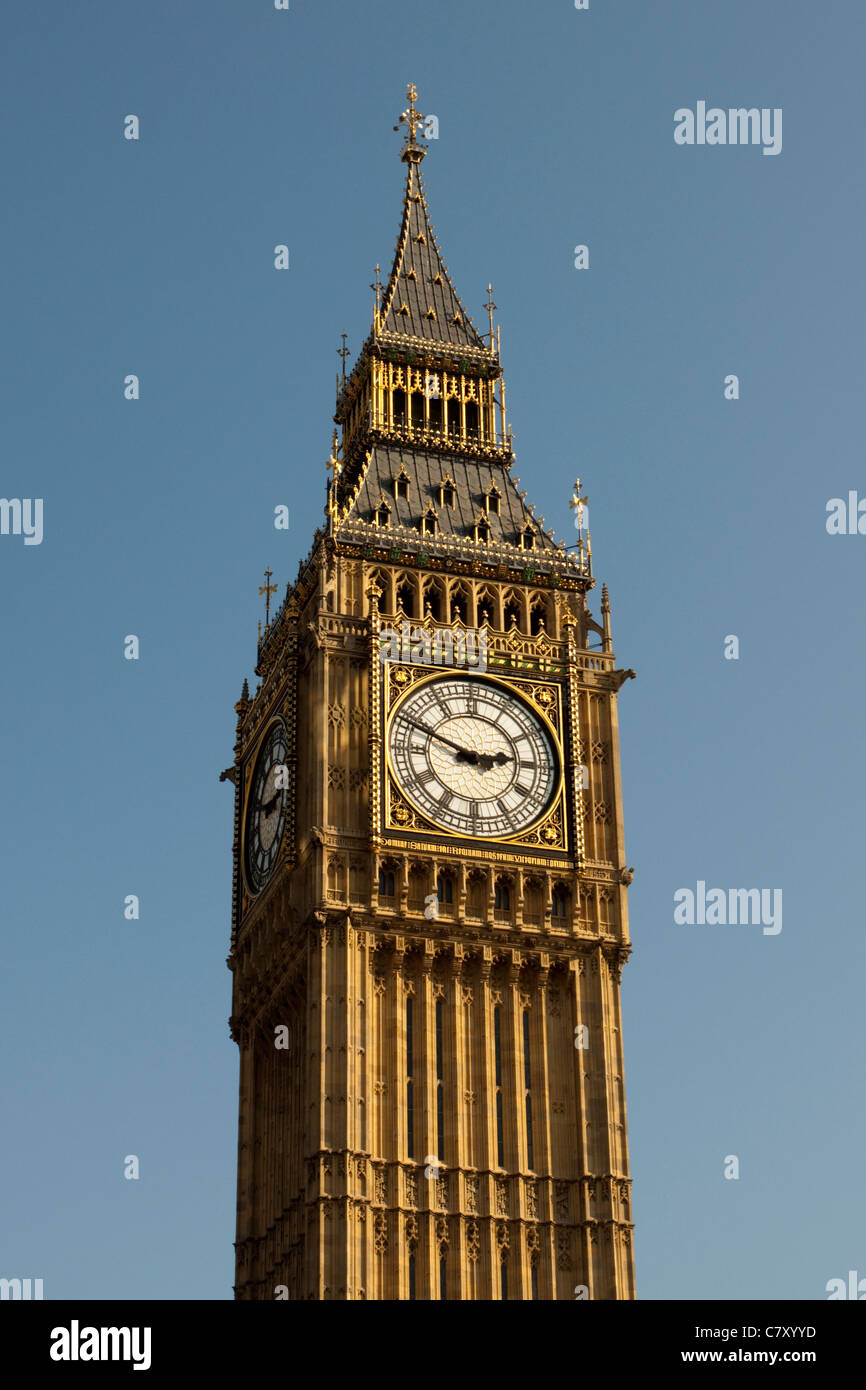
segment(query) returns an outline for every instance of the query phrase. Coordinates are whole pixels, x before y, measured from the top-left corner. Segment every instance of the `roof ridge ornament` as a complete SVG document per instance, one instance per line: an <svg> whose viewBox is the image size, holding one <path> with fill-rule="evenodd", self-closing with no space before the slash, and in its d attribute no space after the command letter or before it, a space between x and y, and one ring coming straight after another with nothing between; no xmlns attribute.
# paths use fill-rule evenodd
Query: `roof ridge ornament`
<svg viewBox="0 0 866 1390"><path fill-rule="evenodd" d="M407 98L410 106L399 116L398 124L393 127L395 131L399 130L400 125L405 123L407 127L406 139L400 157L403 162L419 164L426 154L426 148L416 142L416 128L424 119L423 115L415 108L415 101L417 97L417 90L413 82L407 86Z"/></svg>

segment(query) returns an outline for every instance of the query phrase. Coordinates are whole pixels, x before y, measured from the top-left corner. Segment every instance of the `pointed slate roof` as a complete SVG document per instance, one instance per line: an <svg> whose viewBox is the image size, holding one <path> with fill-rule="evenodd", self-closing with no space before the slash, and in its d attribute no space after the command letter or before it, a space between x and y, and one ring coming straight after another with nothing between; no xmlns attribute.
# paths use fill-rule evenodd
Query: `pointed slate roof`
<svg viewBox="0 0 866 1390"><path fill-rule="evenodd" d="M403 215L392 268L381 310L380 331L449 344L453 346L484 350L485 346L460 300L450 278L433 231L420 173L420 159L408 163Z"/></svg>
<svg viewBox="0 0 866 1390"><path fill-rule="evenodd" d="M432 452L406 444L380 443L372 448L355 490L334 530L337 540L398 547L403 550L434 554L451 553L455 542L492 562L505 559L541 570L569 569L573 561L524 501L507 466L501 462ZM454 506L440 502L440 485L447 477L454 485ZM483 498L492 485L499 494L499 512L486 511ZM490 530L487 541L474 541L475 521L482 514ZM431 508L437 516L436 534L424 534L421 520ZM532 550L519 548L519 533L528 525L535 535ZM376 525L376 513L383 502L388 506L389 526ZM403 497L395 482L399 476L408 479L408 496Z"/></svg>

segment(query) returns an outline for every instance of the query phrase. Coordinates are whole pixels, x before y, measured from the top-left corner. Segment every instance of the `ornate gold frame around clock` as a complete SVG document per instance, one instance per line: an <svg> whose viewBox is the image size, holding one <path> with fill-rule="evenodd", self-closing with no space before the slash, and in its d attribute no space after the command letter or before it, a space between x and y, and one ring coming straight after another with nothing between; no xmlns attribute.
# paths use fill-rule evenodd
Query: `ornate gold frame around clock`
<svg viewBox="0 0 866 1390"><path fill-rule="evenodd" d="M565 739L566 715L563 684L535 677L510 676L507 681L485 670L458 665L403 664L389 661L381 663L382 831L386 835L410 832L475 843L518 846L569 854L568 806L565 777ZM558 761L556 789L547 808L536 821L516 835L478 838L465 835L438 825L415 808L400 790L390 757L389 746L390 725L398 707L409 692L424 684L455 676L473 678L496 685L522 699L539 719L553 743Z"/></svg>

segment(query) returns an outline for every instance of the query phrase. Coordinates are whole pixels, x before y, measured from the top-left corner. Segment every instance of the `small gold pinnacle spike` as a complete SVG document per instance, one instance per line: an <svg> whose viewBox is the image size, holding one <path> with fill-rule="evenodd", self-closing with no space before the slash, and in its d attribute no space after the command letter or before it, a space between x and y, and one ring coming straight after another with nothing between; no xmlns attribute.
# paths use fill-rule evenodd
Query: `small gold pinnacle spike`
<svg viewBox="0 0 866 1390"><path fill-rule="evenodd" d="M266 601L266 621L265 630L268 631L269 623L270 598L272 593L276 593L278 586L269 584L272 577L272 572L270 568L266 568L265 573L266 582L264 586L259 586L259 595L265 595ZM261 633L261 625L259 622L260 631Z"/></svg>

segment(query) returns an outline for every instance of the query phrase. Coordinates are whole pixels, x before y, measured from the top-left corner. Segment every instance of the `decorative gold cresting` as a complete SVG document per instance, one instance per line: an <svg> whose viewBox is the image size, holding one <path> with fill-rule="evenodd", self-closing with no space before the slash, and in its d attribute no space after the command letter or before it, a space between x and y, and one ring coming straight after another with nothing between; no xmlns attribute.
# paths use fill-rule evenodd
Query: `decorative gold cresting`
<svg viewBox="0 0 866 1390"><path fill-rule="evenodd" d="M401 115L398 122L394 127L395 131L399 130L399 126L405 123L407 127L406 141L401 152L401 158L404 162L413 163L420 163L425 156L427 150L422 146L416 143L416 128L425 117L415 107L417 92L414 84L410 83L407 88L407 97L409 101L409 106Z"/></svg>

